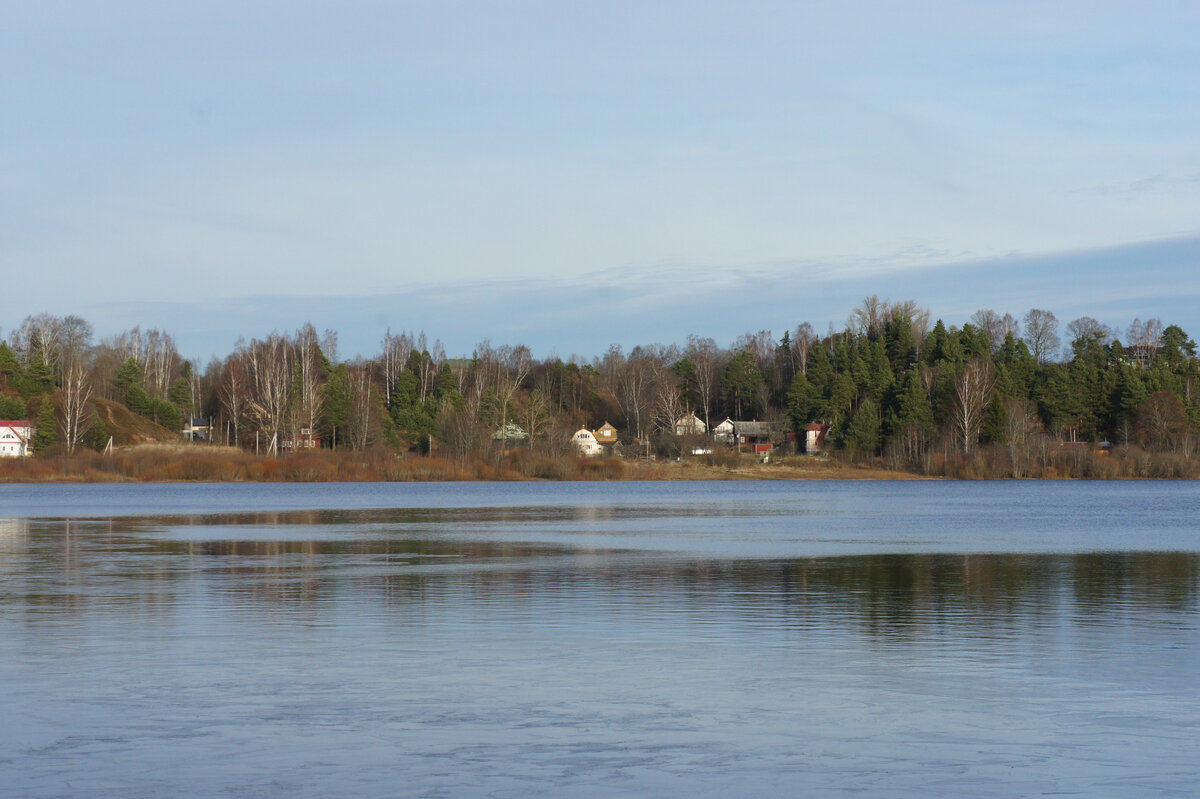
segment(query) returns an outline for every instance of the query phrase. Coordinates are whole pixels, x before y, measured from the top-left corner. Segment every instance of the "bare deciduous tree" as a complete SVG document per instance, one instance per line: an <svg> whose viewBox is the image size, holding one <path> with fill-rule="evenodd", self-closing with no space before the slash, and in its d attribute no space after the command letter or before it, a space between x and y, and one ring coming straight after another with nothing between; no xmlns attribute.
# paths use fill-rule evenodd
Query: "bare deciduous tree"
<svg viewBox="0 0 1200 799"><path fill-rule="evenodd" d="M285 427L289 403L289 393L292 369L292 349L287 340L277 333L272 333L265 341L252 340L246 354L246 362L249 379L251 399L249 409L261 429L269 435L269 444L274 450L278 445L278 435Z"/></svg>
<svg viewBox="0 0 1200 799"><path fill-rule="evenodd" d="M1057 353L1060 347L1060 340L1057 332L1058 323L1054 314L1048 310L1032 309L1024 316L1024 338L1032 353L1039 363L1046 363Z"/></svg>
<svg viewBox="0 0 1200 799"><path fill-rule="evenodd" d="M299 406L298 411L302 427L311 430L315 429L322 410L324 398L324 375L321 361L322 356L315 328L308 322L296 333L296 368L298 379L299 397Z"/></svg>
<svg viewBox="0 0 1200 799"><path fill-rule="evenodd" d="M349 400L349 416L347 422L348 439L351 449L361 451L372 443L372 434L374 423L372 392L373 382L369 365L362 363L355 363L348 366L346 387Z"/></svg>
<svg viewBox="0 0 1200 799"><path fill-rule="evenodd" d="M230 356L225 363L217 390L218 400L228 422L233 428L232 441L226 444L240 445L241 424L249 410L249 378L243 356L239 353Z"/></svg>
<svg viewBox="0 0 1200 799"><path fill-rule="evenodd" d="M508 409L517 391L528 376L532 365L532 358L529 348L523 345L514 347L506 345L497 350L497 362L499 366L495 373L496 377L495 390L500 406L501 456L506 451L508 435L504 434L508 421Z"/></svg>
<svg viewBox="0 0 1200 799"><path fill-rule="evenodd" d="M984 417L994 389L995 380L992 362L988 359L977 357L966 364L954 383L954 392L951 405L951 419L956 438L961 445L964 454L969 454L978 442L982 429Z"/></svg>
<svg viewBox="0 0 1200 799"><path fill-rule="evenodd" d="M1033 438L1041 432L1042 426L1035 405L1026 398L1009 399L1004 402L1004 429L1005 441L1009 454L1013 478L1021 478L1025 472L1025 464L1029 456L1030 445Z"/></svg>
<svg viewBox="0 0 1200 799"><path fill-rule="evenodd" d="M801 322L794 331L792 344L795 355L798 371L807 374L808 359L812 348L817 340L813 326L808 322Z"/></svg>
<svg viewBox="0 0 1200 799"><path fill-rule="evenodd" d="M1011 316L1007 314L1003 317L993 310L989 309L979 309L971 316L970 321L988 337L992 350L996 349L1002 345L1006 335L1009 331L1009 324L1014 321Z"/></svg>
<svg viewBox="0 0 1200 799"><path fill-rule="evenodd" d="M81 361L75 360L65 368L62 380L61 400L59 424L67 454L71 456L91 425L88 408L92 392L88 371Z"/></svg>
<svg viewBox="0 0 1200 799"><path fill-rule="evenodd" d="M1163 325L1160 319L1154 318L1145 321L1135 318L1127 330L1127 342L1130 351L1134 358L1143 365L1148 365L1153 359L1161 345Z"/></svg>
<svg viewBox="0 0 1200 799"><path fill-rule="evenodd" d="M722 367L722 354L713 338L701 338L694 335L688 335L687 346L684 355L694 363L697 394L700 401L702 413L706 426L711 427L710 412L716 401Z"/></svg>

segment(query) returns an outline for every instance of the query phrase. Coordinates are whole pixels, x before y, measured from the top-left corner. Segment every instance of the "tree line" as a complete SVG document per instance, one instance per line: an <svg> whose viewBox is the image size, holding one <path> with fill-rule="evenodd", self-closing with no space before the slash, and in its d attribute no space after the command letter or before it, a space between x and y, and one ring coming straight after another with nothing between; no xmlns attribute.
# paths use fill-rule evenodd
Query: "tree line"
<svg viewBox="0 0 1200 799"><path fill-rule="evenodd" d="M442 344L420 332L386 332L374 357L339 360L336 331L317 332L311 324L238 343L230 354L204 364L181 357L170 333L136 328L96 342L91 324L77 316L30 315L0 343L0 418L34 418L37 423L36 449L72 453L79 447L102 447L110 435L97 409L102 402L116 403L173 431L195 416L211 422L211 441L247 449L319 437L322 446L357 451L378 448L459 456L499 454L517 444L506 431L521 428L521 446L553 456L568 454L573 430L610 421L627 441L646 442L664 456L688 452L690 443L675 434L675 421L692 411L711 428L723 419L767 421L798 432L814 422L828 426L827 445L847 459L884 459L894 467L931 472L953 457L1000 457L1011 476L1029 475L1052 448L1111 445L1192 458L1200 428L1196 344L1179 326L1137 319L1120 332L1090 317L1077 318L1062 328L1053 312L1033 308L1021 317L980 309L962 326L947 325L913 301L893 302L871 296L851 311L843 327L820 334L806 321L776 337L771 331L748 332L726 346L693 334L681 344L610 347L599 356L535 359L527 346L480 343L468 357L448 357Z"/></svg>

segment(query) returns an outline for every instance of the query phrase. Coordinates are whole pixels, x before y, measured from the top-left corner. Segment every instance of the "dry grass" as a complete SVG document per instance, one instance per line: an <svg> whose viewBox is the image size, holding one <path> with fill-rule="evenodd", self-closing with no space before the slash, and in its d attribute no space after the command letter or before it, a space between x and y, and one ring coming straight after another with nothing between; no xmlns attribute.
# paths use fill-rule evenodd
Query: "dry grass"
<svg viewBox="0 0 1200 799"><path fill-rule="evenodd" d="M998 448L983 449L970 458L933 456L925 473L884 468L880 462L849 463L836 458L790 457L763 465L755 456L732 453L674 461L607 458L554 457L525 450L510 451L504 458L416 456L379 448L362 452L320 450L276 458L260 457L235 448L182 444L152 444L120 448L108 455L87 451L70 458L62 456L0 460L0 482L172 482L309 482L505 480L728 480L751 479L819 480L1010 479L1014 471L1006 453ZM1025 465L1023 476L1036 479L1192 479L1200 477L1200 462L1193 457L1128 448L1103 456L1087 451L1056 451Z"/></svg>

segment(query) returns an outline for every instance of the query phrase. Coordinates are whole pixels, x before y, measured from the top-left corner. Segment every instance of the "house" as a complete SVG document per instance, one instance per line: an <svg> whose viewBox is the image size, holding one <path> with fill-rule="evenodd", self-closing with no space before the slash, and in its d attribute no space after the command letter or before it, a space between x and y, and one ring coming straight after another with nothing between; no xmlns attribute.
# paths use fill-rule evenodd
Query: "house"
<svg viewBox="0 0 1200 799"><path fill-rule="evenodd" d="M690 412L674 422L675 436L696 435L707 433L707 426L703 421L698 418L694 412Z"/></svg>
<svg viewBox="0 0 1200 799"><path fill-rule="evenodd" d="M817 454L825 450L826 438L830 429L830 424L811 423L805 429L804 448L804 452L808 454Z"/></svg>
<svg viewBox="0 0 1200 799"><path fill-rule="evenodd" d="M320 437L314 428L303 427L299 429L298 434L295 440L289 439L283 440L280 444L280 449L290 451L308 449L315 449L320 447Z"/></svg>
<svg viewBox="0 0 1200 799"><path fill-rule="evenodd" d="M30 441L32 437L32 426L29 420L0 420L0 457L22 457L30 455Z"/></svg>
<svg viewBox="0 0 1200 799"><path fill-rule="evenodd" d="M774 426L767 422L756 421L740 421L734 422L734 430L737 444L771 444L772 436L775 431Z"/></svg>
<svg viewBox="0 0 1200 799"><path fill-rule="evenodd" d="M593 434L599 444L604 445L613 445L617 443L618 439L618 433L615 427L614 427L606 421L601 427L595 430Z"/></svg>
<svg viewBox="0 0 1200 799"><path fill-rule="evenodd" d="M585 428L581 428L574 433L571 439L571 443L579 454L588 457L597 456L603 454L603 448L598 441L595 435L589 430Z"/></svg>
<svg viewBox="0 0 1200 799"><path fill-rule="evenodd" d="M726 417L726 419L714 427L713 434L715 440L723 443L730 444L734 443L735 425L731 418Z"/></svg>
<svg viewBox="0 0 1200 799"><path fill-rule="evenodd" d="M186 421L183 428L183 436L190 441L205 441L209 440L211 433L211 429L208 419L197 417L193 417Z"/></svg>

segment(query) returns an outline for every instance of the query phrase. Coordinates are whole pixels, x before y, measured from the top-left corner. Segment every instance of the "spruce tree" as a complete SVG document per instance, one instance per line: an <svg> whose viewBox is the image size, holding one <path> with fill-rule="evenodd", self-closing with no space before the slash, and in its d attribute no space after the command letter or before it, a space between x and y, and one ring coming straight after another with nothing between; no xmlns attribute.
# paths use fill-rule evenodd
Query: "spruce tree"
<svg viewBox="0 0 1200 799"><path fill-rule="evenodd" d="M45 454L51 450L58 440L57 423L53 401L49 396L42 398L36 422L36 429L31 442L35 454L40 455Z"/></svg>
<svg viewBox="0 0 1200 799"><path fill-rule="evenodd" d="M846 430L846 443L855 452L870 454L874 454L879 450L880 436L880 427L878 406L869 398L863 401L855 413Z"/></svg>

